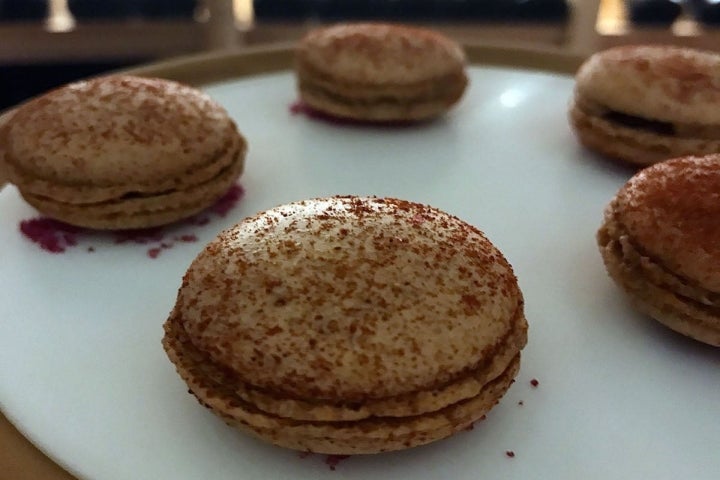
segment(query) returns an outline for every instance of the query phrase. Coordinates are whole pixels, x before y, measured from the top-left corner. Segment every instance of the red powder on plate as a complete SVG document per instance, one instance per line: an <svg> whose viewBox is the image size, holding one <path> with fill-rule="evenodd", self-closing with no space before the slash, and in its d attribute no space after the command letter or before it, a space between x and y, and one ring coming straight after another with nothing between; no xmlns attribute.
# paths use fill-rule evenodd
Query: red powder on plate
<svg viewBox="0 0 720 480"><path fill-rule="evenodd" d="M539 381L536 379L534 378L530 380L530 383L533 388L537 388L539 385Z"/></svg>
<svg viewBox="0 0 720 480"><path fill-rule="evenodd" d="M506 456L510 458L514 458L515 456L515 455L514 451L511 450L507 450L505 453Z"/></svg>
<svg viewBox="0 0 720 480"><path fill-rule="evenodd" d="M325 459L325 462L332 471L336 470L337 465L342 461L343 461L350 457L350 455L327 455Z"/></svg>
<svg viewBox="0 0 720 480"><path fill-rule="evenodd" d="M522 400L518 402L518 404L519 406L523 406L524 404L524 403Z"/></svg>
<svg viewBox="0 0 720 480"><path fill-rule="evenodd" d="M231 187L226 193L208 209L224 218L230 210L232 210L245 193L241 186L236 184Z"/></svg>
<svg viewBox="0 0 720 480"><path fill-rule="evenodd" d="M85 229L67 224L56 220L47 218L35 218L21 221L20 225L20 229L23 234L33 242L39 245L42 249L52 253L62 253L69 247L75 246L78 242L77 238Z"/></svg>
<svg viewBox="0 0 720 480"><path fill-rule="evenodd" d="M164 232L162 227L153 227L155 228L128 230L120 230L112 232L115 238L115 243L120 244L129 242L143 245L146 244L162 241L164 237Z"/></svg>
<svg viewBox="0 0 720 480"><path fill-rule="evenodd" d="M190 243L198 241L197 235L193 233L176 234L171 237L173 241L166 239L172 231L190 226L202 226L211 222L211 213L224 218L233 209L244 194L243 188L239 185L233 185L225 194L203 213L172 225L145 229L121 230L110 232L96 231L70 225L53 219L41 217L20 221L19 229L23 235L44 250L53 253L64 253L67 248L77 246L81 238L97 238L110 236L115 244L124 244L129 243L150 246L145 252L149 258L157 258L163 249L171 249L176 242ZM88 246L86 252L96 252L95 246Z"/></svg>
<svg viewBox="0 0 720 480"><path fill-rule="evenodd" d="M308 451L298 452L298 456L300 459L304 459L314 454L313 453L313 452Z"/></svg>

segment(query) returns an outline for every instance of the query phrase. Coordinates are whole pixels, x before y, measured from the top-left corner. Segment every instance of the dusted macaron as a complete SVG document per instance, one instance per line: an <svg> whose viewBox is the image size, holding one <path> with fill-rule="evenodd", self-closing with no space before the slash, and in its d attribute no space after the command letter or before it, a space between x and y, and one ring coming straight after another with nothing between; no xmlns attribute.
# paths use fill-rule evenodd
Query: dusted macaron
<svg viewBox="0 0 720 480"><path fill-rule="evenodd" d="M720 152L720 55L686 48L666 46L623 46L600 52L590 57L577 72L574 96L570 109L570 121L581 143L602 154L633 164L645 166L671 158L689 155L702 155Z"/></svg>
<svg viewBox="0 0 720 480"><path fill-rule="evenodd" d="M363 121L412 121L428 119L442 114L461 99L468 81L465 71L465 58L463 50L456 42L434 31L398 25L374 23L349 23L320 28L311 31L301 41L296 52L296 66L297 84L301 101L313 109L333 116Z"/></svg>
<svg viewBox="0 0 720 480"><path fill-rule="evenodd" d="M611 276L629 296L640 310L676 331L711 345L720 346L720 220L720 154L703 157L688 157L673 159L642 170L627 182L606 209L604 222L597 234L598 243L606 266Z"/></svg>
<svg viewBox="0 0 720 480"><path fill-rule="evenodd" d="M197 399L229 424L274 444L292 449L331 454L363 454L402 449L432 442L467 428L498 403L516 376L527 334L522 295L510 265L496 247L476 228L435 208L396 199L367 197L331 197L283 205L251 217L222 233L195 258L183 279L175 306L165 324L164 349Z"/></svg>
<svg viewBox="0 0 720 480"><path fill-rule="evenodd" d="M247 146L245 140L225 110L208 96L194 88L164 79L119 75L102 77L70 84L52 91L18 107L0 130L0 142L3 146L8 180L16 185L23 197L43 214L70 224L97 229L124 229L149 227L173 222L197 213L213 203L227 191L242 173Z"/></svg>

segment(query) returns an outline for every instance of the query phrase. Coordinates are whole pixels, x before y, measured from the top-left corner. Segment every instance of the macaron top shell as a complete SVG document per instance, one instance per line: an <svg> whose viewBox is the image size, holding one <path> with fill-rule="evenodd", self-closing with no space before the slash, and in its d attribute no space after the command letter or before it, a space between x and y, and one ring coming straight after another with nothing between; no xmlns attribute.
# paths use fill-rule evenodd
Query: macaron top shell
<svg viewBox="0 0 720 480"><path fill-rule="evenodd" d="M222 233L199 254L184 277L174 310L193 344L250 385L297 398L351 402L393 396L442 386L491 361L503 339L512 334L514 322L522 320L522 296L509 263L479 230L437 209L401 200L360 197L332 197L289 204L261 213Z"/></svg>
<svg viewBox="0 0 720 480"><path fill-rule="evenodd" d="M583 98L597 103L608 109L653 120L694 125L707 125L720 126L720 54L679 47L638 45L612 48L595 54L584 63L576 74L576 92Z"/></svg>
<svg viewBox="0 0 720 480"><path fill-rule="evenodd" d="M37 179L81 186L91 184L96 187L133 184L157 187L158 182L166 183L167 179L180 179L183 175L212 163L229 149L237 134L235 126L225 110L205 94L191 87L167 80L120 75L102 77L74 83L50 92L19 107L3 133L8 162L22 174Z"/></svg>
<svg viewBox="0 0 720 480"><path fill-rule="evenodd" d="M315 71L340 81L365 84L411 84L455 73L464 67L465 57L462 48L455 42L435 32L423 29L390 24L372 23L350 23L316 29L307 34L299 44L297 57L299 62Z"/></svg>
<svg viewBox="0 0 720 480"><path fill-rule="evenodd" d="M635 243L650 256L654 257L665 267L710 291L720 292L720 154L704 157L690 157L678 158L657 164L639 172L619 191L614 203L614 213Z"/></svg>

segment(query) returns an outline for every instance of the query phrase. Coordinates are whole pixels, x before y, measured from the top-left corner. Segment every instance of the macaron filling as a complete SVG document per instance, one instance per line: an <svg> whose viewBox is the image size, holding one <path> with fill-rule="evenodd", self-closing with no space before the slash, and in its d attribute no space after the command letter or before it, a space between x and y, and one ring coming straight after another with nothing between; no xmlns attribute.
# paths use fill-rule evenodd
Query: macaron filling
<svg viewBox="0 0 720 480"><path fill-rule="evenodd" d="M584 114L617 127L644 132L664 137L670 137L705 140L720 140L720 125L706 125L665 121L647 117L630 112L614 109L588 99L575 96L575 107Z"/></svg>
<svg viewBox="0 0 720 480"><path fill-rule="evenodd" d="M663 122L621 112L617 111L609 110L603 114L602 118L612 123L615 123L628 128L643 130L658 134L659 135L676 135L676 130L673 124L669 122Z"/></svg>

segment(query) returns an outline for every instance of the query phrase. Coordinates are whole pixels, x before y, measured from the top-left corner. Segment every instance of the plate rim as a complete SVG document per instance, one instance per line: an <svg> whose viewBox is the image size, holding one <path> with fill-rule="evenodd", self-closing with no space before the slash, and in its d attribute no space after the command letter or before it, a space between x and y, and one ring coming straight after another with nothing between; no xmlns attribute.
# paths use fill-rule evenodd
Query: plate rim
<svg viewBox="0 0 720 480"><path fill-rule="evenodd" d="M247 47L188 55L150 63L115 71L111 73L162 77L196 86L226 80L292 69L296 42L282 42L265 46ZM555 48L543 47L509 47L462 43L469 66L495 66L551 72L570 76L574 74L587 56Z"/></svg>

